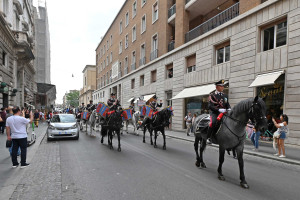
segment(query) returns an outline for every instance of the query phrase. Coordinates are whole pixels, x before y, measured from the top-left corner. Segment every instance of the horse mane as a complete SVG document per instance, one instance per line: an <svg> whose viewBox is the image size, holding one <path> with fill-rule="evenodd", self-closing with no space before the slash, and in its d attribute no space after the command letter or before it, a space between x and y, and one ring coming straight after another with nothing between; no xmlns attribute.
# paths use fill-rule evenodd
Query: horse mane
<svg viewBox="0 0 300 200"><path fill-rule="evenodd" d="M253 101L254 103L254 98L250 98L243 100L234 106L232 110L232 114L236 115L242 112L248 111L252 105ZM262 108L263 108L265 104L263 100L260 98L259 97L257 101L261 107Z"/></svg>

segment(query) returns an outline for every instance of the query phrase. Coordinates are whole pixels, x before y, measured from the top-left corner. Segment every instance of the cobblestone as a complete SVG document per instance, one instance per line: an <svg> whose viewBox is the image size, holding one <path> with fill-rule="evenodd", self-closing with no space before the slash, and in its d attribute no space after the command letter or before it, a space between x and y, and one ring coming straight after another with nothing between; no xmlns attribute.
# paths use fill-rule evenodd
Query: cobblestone
<svg viewBox="0 0 300 200"><path fill-rule="evenodd" d="M29 167L21 170L26 170L23 177L17 186L10 199L12 200L16 200L20 199L25 200L29 200L36 199L34 200L45 199L53 199L57 200L62 199L62 188L61 166L60 159L59 144L56 142L47 143L45 137Z"/></svg>

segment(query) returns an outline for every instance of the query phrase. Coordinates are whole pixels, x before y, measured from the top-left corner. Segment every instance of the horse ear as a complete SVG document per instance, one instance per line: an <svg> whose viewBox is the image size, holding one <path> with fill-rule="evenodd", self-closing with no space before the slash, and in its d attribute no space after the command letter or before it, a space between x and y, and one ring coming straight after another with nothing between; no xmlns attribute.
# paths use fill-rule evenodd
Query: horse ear
<svg viewBox="0 0 300 200"><path fill-rule="evenodd" d="M257 95L254 100L254 102L257 102L259 97Z"/></svg>

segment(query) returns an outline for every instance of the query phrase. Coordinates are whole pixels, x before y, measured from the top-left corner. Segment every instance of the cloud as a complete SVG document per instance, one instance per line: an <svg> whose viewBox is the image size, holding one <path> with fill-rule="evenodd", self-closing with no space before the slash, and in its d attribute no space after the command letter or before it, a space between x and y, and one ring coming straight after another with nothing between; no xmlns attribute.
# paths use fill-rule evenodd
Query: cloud
<svg viewBox="0 0 300 200"><path fill-rule="evenodd" d="M74 89L79 89L83 87L83 82L82 71L86 64L95 64L96 59L95 50L101 38L107 30L123 4L125 0L112 0L108 1L102 0L87 0L83 1L75 0L48 0L47 3L51 48L51 82L56 85L57 93L57 103L62 103L63 95L68 91ZM73 73L75 77L71 77Z"/></svg>

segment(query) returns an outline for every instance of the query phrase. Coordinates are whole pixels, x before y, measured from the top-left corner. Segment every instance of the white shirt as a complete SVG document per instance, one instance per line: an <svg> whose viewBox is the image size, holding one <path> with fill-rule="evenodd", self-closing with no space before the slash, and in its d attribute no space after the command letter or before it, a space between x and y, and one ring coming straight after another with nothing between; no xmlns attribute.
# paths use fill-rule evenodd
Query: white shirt
<svg viewBox="0 0 300 200"><path fill-rule="evenodd" d="M14 116L16 115L9 117L6 121L6 126L10 127L11 134L11 138L14 139L18 139L27 138L26 126L30 121L30 120L20 116Z"/></svg>

